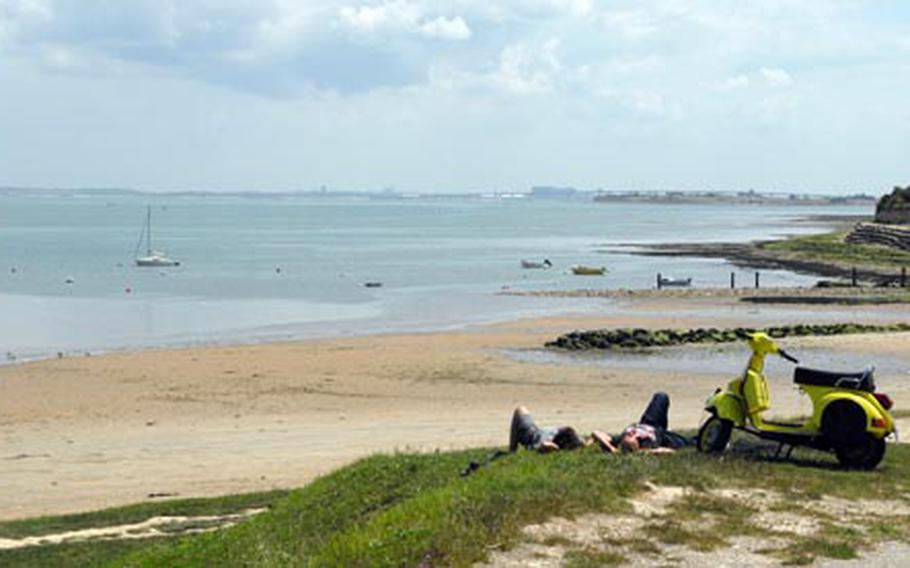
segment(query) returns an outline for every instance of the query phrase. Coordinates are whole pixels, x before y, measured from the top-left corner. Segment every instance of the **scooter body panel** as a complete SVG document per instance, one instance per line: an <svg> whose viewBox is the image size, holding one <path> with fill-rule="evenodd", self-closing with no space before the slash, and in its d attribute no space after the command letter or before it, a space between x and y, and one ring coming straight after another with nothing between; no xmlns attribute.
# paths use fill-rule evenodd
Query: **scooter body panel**
<svg viewBox="0 0 910 568"><path fill-rule="evenodd" d="M859 406L865 412L867 420L866 427L867 432L879 438L886 437L894 431L894 423L890 413L886 411L872 393L833 387L812 387L808 386L803 388L812 399L814 412L812 418L816 428L820 429L822 418L827 407L834 402L842 400L847 400Z"/></svg>
<svg viewBox="0 0 910 568"><path fill-rule="evenodd" d="M737 427L744 427L746 423L746 413L744 401L741 397L728 391L722 391L714 394L707 400L705 408L710 412L712 412L722 419L729 420Z"/></svg>
<svg viewBox="0 0 910 568"><path fill-rule="evenodd" d="M764 421L761 416L752 416L752 422L755 429L775 434L814 437L820 435L820 429L809 422L794 424L786 424Z"/></svg>

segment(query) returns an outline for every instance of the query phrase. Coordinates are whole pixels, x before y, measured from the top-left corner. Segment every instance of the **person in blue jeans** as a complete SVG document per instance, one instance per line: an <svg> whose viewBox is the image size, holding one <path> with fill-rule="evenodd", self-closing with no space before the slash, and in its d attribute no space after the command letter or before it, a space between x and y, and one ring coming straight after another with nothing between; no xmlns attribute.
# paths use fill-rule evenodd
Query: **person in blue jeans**
<svg viewBox="0 0 910 568"><path fill-rule="evenodd" d="M592 437L604 450L611 453L640 451L654 454L665 453L673 453L676 449L689 445L688 439L668 429L668 416L670 401L669 396L663 392L658 392L653 395L651 400L638 422L631 424L621 433L612 437L600 431L593 432Z"/></svg>

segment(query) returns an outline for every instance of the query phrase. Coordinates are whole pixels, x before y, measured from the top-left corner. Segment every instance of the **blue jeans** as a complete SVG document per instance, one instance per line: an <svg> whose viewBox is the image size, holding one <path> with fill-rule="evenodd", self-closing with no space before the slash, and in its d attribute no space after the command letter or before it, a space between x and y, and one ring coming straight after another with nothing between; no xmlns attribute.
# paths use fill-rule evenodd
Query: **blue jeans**
<svg viewBox="0 0 910 568"><path fill-rule="evenodd" d="M659 431L660 445L672 448L679 448L689 445L690 441L683 436L668 430L668 416L670 401L669 396L663 392L658 392L653 395L651 400L640 419L640 423L655 427Z"/></svg>

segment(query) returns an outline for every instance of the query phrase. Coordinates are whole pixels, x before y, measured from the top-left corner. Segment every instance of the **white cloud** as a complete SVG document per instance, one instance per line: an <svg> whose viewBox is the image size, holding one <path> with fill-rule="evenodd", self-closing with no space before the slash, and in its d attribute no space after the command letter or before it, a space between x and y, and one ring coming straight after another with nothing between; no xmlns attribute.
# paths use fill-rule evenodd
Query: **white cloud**
<svg viewBox="0 0 910 568"><path fill-rule="evenodd" d="M51 7L52 2L48 0L3 0L0 4L0 12L3 16L3 20L32 19L41 19L46 20L53 16L53 11Z"/></svg>
<svg viewBox="0 0 910 568"><path fill-rule="evenodd" d="M419 28L422 33L429 37L453 40L465 40L470 38L472 33L464 19L459 16L452 18L440 17L420 24Z"/></svg>
<svg viewBox="0 0 910 568"><path fill-rule="evenodd" d="M737 74L737 75L724 79L709 86L714 90L722 92L729 92L741 89L750 86L750 80L748 76L744 74Z"/></svg>
<svg viewBox="0 0 910 568"><path fill-rule="evenodd" d="M434 18L427 17L419 4L402 0L394 0L380 4L355 7L346 6L341 8L338 13L342 24L354 32L364 34L394 33L399 32L418 34L426 37L453 40L463 40L471 38L471 31L466 22L461 16L450 17L438 16Z"/></svg>
<svg viewBox="0 0 910 568"><path fill-rule="evenodd" d="M80 56L71 50L64 47L54 46L49 46L42 50L42 59L45 66L54 70L69 71L77 70L85 67L85 62Z"/></svg>
<svg viewBox="0 0 910 568"><path fill-rule="evenodd" d="M431 87L447 91L451 91L474 88L484 83L484 76L444 63L433 63L428 71L427 78L428 82Z"/></svg>
<svg viewBox="0 0 910 568"><path fill-rule="evenodd" d="M551 0L555 8L568 14L574 16L584 17L592 14L594 10L594 4L593 0Z"/></svg>
<svg viewBox="0 0 910 568"><path fill-rule="evenodd" d="M654 35L659 31L659 25L653 16L644 10L617 10L604 14L602 20L605 26L608 30L628 39L639 39Z"/></svg>
<svg viewBox="0 0 910 568"><path fill-rule="evenodd" d="M396 30L414 27L419 16L416 6L403 2L393 2L374 6L342 7L339 12L342 23L357 32L366 33L380 31L386 29Z"/></svg>
<svg viewBox="0 0 910 568"><path fill-rule="evenodd" d="M657 115L664 114L666 107L664 98L661 94L639 90L633 90L628 95L630 103L636 110Z"/></svg>
<svg viewBox="0 0 910 568"><path fill-rule="evenodd" d="M776 87L785 87L790 86L793 82L791 75L783 69L773 68L761 68L759 72L769 86Z"/></svg>
<svg viewBox="0 0 910 568"><path fill-rule="evenodd" d="M559 40L555 38L550 38L537 48L523 44L515 44L506 46L500 54L498 74L495 81L506 90L514 93L523 94L545 93L552 90L562 65L558 56Z"/></svg>
<svg viewBox="0 0 910 568"><path fill-rule="evenodd" d="M0 0L0 48L5 43L10 43L15 41L20 33L27 29L47 23L54 16L49 2L44 0Z"/></svg>
<svg viewBox="0 0 910 568"><path fill-rule="evenodd" d="M591 69L588 65L566 66L560 56L561 43L559 38L551 37L541 42L507 44L499 53L495 67L480 71L449 64L439 63L432 65L428 73L428 79L431 86L444 90L485 91L489 94L505 93L511 95L537 95L568 90L585 84L590 80Z"/></svg>
<svg viewBox="0 0 910 568"><path fill-rule="evenodd" d="M295 50L311 36L311 30L319 26L320 11L312 9L307 9L305 4L282 3L277 5L275 11L255 19L249 35L250 39L249 44L238 46L254 53L275 55Z"/></svg>
<svg viewBox="0 0 910 568"><path fill-rule="evenodd" d="M769 68L764 67L752 73L748 74L740 73L706 85L712 90L725 93L745 90L750 87L759 88L763 87L779 88L788 87L792 85L794 81L791 75L783 69Z"/></svg>

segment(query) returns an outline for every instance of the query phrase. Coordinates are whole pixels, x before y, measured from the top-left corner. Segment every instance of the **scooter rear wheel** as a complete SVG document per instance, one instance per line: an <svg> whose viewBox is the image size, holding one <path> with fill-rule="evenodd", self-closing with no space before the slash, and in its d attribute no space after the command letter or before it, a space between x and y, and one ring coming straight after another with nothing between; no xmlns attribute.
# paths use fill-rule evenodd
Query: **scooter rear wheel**
<svg viewBox="0 0 910 568"><path fill-rule="evenodd" d="M837 400L826 406L822 419L821 428L827 439L836 447L840 446L851 447L863 445L868 435L866 429L868 418L865 410L857 404L849 400Z"/></svg>
<svg viewBox="0 0 910 568"><path fill-rule="evenodd" d="M870 470L875 468L882 460L885 454L886 448L886 443L884 439L875 437L867 434L862 440L854 443L846 444L842 444L835 447L835 452L839 462L842 466L850 468Z"/></svg>
<svg viewBox="0 0 910 568"><path fill-rule="evenodd" d="M722 453L726 448L729 442L731 436L733 425L730 420L722 419L715 415L710 417L702 426L699 431L697 437L697 446L699 451L707 453Z"/></svg>

